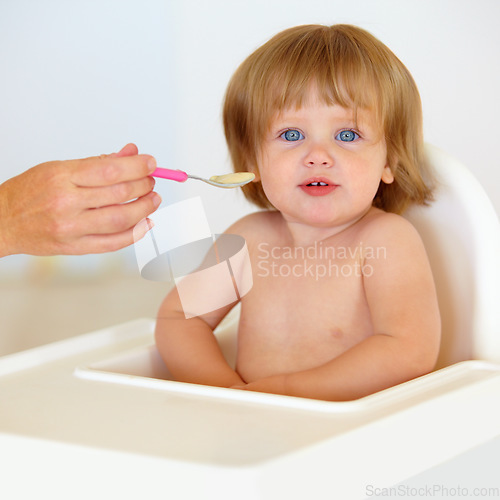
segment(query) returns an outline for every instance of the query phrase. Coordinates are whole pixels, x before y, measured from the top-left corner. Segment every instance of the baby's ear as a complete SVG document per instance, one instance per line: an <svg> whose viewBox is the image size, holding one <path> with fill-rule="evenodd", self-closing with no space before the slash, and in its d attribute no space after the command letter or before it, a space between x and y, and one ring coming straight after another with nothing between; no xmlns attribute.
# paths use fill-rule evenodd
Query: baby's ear
<svg viewBox="0 0 500 500"><path fill-rule="evenodd" d="M388 162L384 168L382 173L381 180L386 184L390 184L395 181L394 180L394 175L391 167Z"/></svg>
<svg viewBox="0 0 500 500"><path fill-rule="evenodd" d="M252 182L256 182L260 181L260 173L257 167L253 165L247 165L247 168L248 172L252 173L256 176L255 177Z"/></svg>

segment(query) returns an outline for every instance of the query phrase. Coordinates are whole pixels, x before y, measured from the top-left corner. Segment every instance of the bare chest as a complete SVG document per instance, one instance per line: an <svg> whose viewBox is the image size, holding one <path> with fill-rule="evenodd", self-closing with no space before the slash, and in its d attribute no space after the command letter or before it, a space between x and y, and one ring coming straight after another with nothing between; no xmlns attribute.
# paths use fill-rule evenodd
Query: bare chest
<svg viewBox="0 0 500 500"><path fill-rule="evenodd" d="M300 370L317 366L339 355L372 333L370 316L363 288L363 261L360 254L342 255L314 253L297 253L283 251L252 256L252 265L254 282L252 290L243 299L238 341L238 370L247 381L273 374Z"/></svg>

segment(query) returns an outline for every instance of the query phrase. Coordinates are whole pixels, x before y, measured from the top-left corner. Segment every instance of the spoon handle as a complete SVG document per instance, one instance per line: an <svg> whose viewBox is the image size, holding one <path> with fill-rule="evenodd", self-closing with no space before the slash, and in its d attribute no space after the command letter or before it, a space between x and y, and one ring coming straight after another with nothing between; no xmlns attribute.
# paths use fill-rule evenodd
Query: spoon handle
<svg viewBox="0 0 500 500"><path fill-rule="evenodd" d="M163 168L158 168L150 175L157 177L172 180L179 182L185 182L188 178L188 174L180 170L174 170Z"/></svg>

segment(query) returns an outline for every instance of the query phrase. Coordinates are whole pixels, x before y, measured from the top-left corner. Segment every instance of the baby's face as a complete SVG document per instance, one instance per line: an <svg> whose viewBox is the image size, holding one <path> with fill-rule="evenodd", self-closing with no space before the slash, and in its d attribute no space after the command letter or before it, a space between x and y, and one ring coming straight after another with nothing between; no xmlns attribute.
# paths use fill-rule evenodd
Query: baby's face
<svg viewBox="0 0 500 500"><path fill-rule="evenodd" d="M356 124L353 110L334 105L328 105L314 95L299 109L291 108L281 113L272 120L269 131L262 142L259 158L259 172L263 188L269 200L283 215L287 221L301 223L318 227L333 227L343 229L360 219L370 208L380 182L391 183L394 178L387 162L387 150L383 132L376 122L373 113L358 108Z"/></svg>

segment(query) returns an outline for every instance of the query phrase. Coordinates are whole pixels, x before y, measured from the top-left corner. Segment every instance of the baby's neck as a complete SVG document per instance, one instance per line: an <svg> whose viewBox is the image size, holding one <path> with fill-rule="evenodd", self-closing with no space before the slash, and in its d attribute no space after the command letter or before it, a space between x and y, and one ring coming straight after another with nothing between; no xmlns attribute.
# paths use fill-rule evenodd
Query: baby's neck
<svg viewBox="0 0 500 500"><path fill-rule="evenodd" d="M306 247L311 246L318 242L337 237L341 238L344 234L357 227L364 218L374 210L372 206L368 211L358 218L344 225L329 227L317 227L293 221L288 221L283 216L284 228L284 237L286 238L288 246L295 247Z"/></svg>

